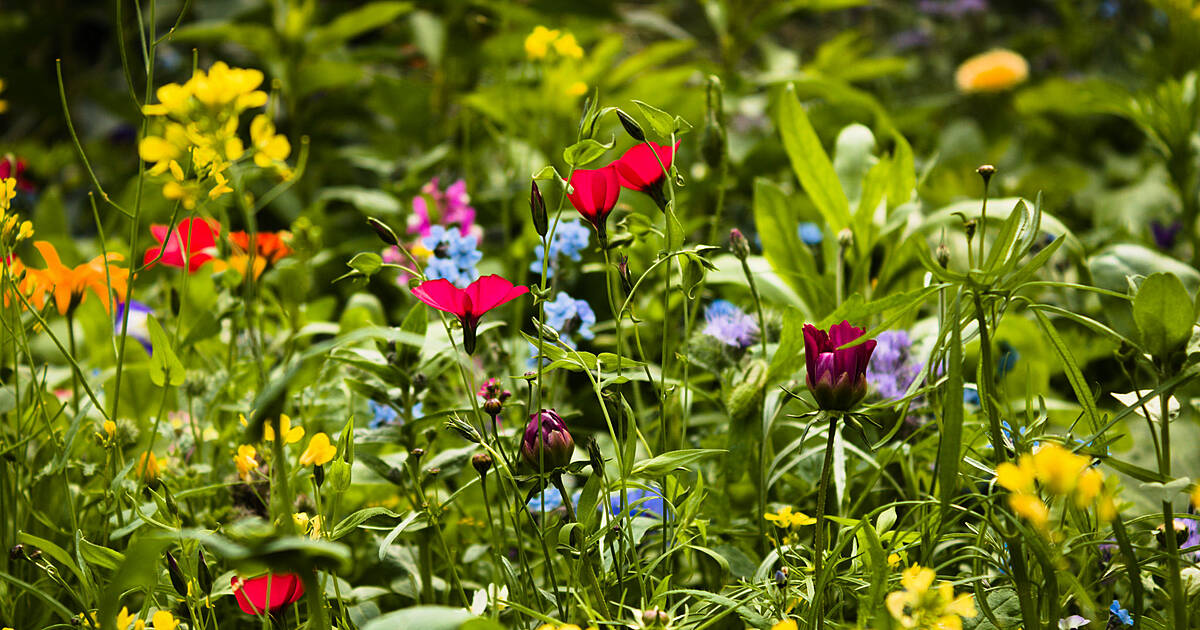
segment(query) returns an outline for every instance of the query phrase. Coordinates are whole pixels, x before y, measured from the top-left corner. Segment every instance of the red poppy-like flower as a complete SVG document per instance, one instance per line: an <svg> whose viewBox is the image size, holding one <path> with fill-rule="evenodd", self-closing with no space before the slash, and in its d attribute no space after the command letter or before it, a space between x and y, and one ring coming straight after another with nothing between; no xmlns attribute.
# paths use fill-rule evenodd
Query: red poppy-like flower
<svg viewBox="0 0 1200 630"><path fill-rule="evenodd" d="M665 209L666 200L663 194L663 184L665 180L665 173L669 171L680 143L676 142L674 147L650 142L635 145L626 151L612 166L616 169L620 186L649 195L660 209Z"/></svg>
<svg viewBox="0 0 1200 630"><path fill-rule="evenodd" d="M419 300L436 309L455 315L462 325L464 333L464 348L469 355L475 350L476 330L480 318L490 310L530 292L527 286L515 286L501 276L495 274L480 277L464 289L460 289L445 279L427 280L411 290L412 294Z"/></svg>
<svg viewBox="0 0 1200 630"><path fill-rule="evenodd" d="M24 192L31 192L35 189L32 182L24 176L26 168L26 160L22 158L16 158L11 155L0 157L0 180L11 178L16 180L18 189Z"/></svg>
<svg viewBox="0 0 1200 630"><path fill-rule="evenodd" d="M865 331L844 321L825 332L807 323L803 328L807 374L807 384L819 407L824 410L849 411L865 396L867 386L865 373L876 345L876 340L869 340L851 348L837 349L841 346L861 337Z"/></svg>
<svg viewBox="0 0 1200 630"><path fill-rule="evenodd" d="M257 232L256 237L257 250L255 255L263 258L272 265L293 252L286 244L285 239L291 237L289 232ZM229 240L243 252L250 252L249 235L246 231L229 232Z"/></svg>
<svg viewBox="0 0 1200 630"><path fill-rule="evenodd" d="M583 217L592 224L602 245L607 241L606 220L616 203L620 192L620 185L616 168L612 164L598 169L577 169L571 174L570 183L573 191L567 195L572 204Z"/></svg>
<svg viewBox="0 0 1200 630"><path fill-rule="evenodd" d="M255 578L244 579L236 576L231 579L232 590L242 611L252 615L263 615L299 600L305 593L302 580L298 575L290 573L276 574L269 573Z"/></svg>
<svg viewBox="0 0 1200 630"><path fill-rule="evenodd" d="M216 241L220 228L216 222L208 219L190 218L180 222L173 232L168 234L169 227L165 225L151 225L150 230L155 239L160 243L160 247L149 248L145 254L144 263L149 266L153 264L155 260L169 266L188 269L189 273L194 273L203 265L212 259L217 252Z"/></svg>

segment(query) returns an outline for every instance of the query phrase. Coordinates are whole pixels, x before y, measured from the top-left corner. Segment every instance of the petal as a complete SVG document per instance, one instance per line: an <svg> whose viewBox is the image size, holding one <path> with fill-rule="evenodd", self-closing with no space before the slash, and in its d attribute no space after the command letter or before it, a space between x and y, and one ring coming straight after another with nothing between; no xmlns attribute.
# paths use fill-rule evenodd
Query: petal
<svg viewBox="0 0 1200 630"><path fill-rule="evenodd" d="M471 283L465 290L471 304L471 315L476 319L492 309L528 293L529 289L525 286L515 286L506 279L498 275L483 276Z"/></svg>
<svg viewBox="0 0 1200 630"><path fill-rule="evenodd" d="M598 169L578 169L571 174L570 182L573 192L568 197L576 209L592 223L603 220L616 204L620 188L617 173L612 164Z"/></svg>
<svg viewBox="0 0 1200 630"><path fill-rule="evenodd" d="M412 289L412 293L417 299L434 308L456 315L461 319L467 316L467 295L465 291L456 287L446 279L437 279L424 282Z"/></svg>
<svg viewBox="0 0 1200 630"><path fill-rule="evenodd" d="M644 191L665 177L664 168L669 172L675 152L679 145L678 141L674 147L650 142L650 146L644 143L640 143L632 147L618 160L614 163L618 176L620 186L633 190ZM661 159L662 165L658 164Z"/></svg>

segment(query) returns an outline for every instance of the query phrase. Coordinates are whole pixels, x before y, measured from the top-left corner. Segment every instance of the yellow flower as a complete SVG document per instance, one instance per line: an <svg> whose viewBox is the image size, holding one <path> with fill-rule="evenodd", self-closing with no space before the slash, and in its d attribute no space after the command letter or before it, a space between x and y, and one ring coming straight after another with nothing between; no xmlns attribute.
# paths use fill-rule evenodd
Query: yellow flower
<svg viewBox="0 0 1200 630"><path fill-rule="evenodd" d="M0 113L7 111L8 105L7 101L3 99L0 99ZM0 79L0 92L3 92L5 85L3 79Z"/></svg>
<svg viewBox="0 0 1200 630"><path fill-rule="evenodd" d="M175 630L180 624L169 611L159 610L152 617L152 622L154 630Z"/></svg>
<svg viewBox="0 0 1200 630"><path fill-rule="evenodd" d="M574 35L570 33L566 33L554 41L554 49L560 56L576 59L582 58L583 54L583 50L579 45Z"/></svg>
<svg viewBox="0 0 1200 630"><path fill-rule="evenodd" d="M903 628L937 630L962 630L961 617L972 618L977 615L971 595L954 596L952 584L943 582L932 588L936 575L933 570L914 565L903 572L901 578L903 590L890 593L886 600L886 607L891 615Z"/></svg>
<svg viewBox="0 0 1200 630"><path fill-rule="evenodd" d="M314 435L310 440L308 446L302 454L299 461L301 466L311 466L309 465L321 466L327 463L333 459L337 452L337 447L331 444L328 436L325 433L321 432Z"/></svg>
<svg viewBox="0 0 1200 630"><path fill-rule="evenodd" d="M1006 489L1013 492L1033 492L1034 484L1036 477L1036 472L1033 466L1033 459L1027 455L1022 455L1016 464L1005 462L999 465L996 470L997 483Z"/></svg>
<svg viewBox="0 0 1200 630"><path fill-rule="evenodd" d="M587 84L582 81L575 81L568 86L565 91L568 96L581 96L587 93L588 89Z"/></svg>
<svg viewBox="0 0 1200 630"><path fill-rule="evenodd" d="M1037 496L1029 494L1018 493L1010 496L1009 500L1009 504L1013 512L1040 527L1045 526L1049 518L1049 511L1047 506Z"/></svg>
<svg viewBox="0 0 1200 630"><path fill-rule="evenodd" d="M123 606L117 617L116 623L116 627L121 630L127 630L131 625L137 628L144 628L144 622L138 618L138 615L130 613L126 607Z"/></svg>
<svg viewBox="0 0 1200 630"><path fill-rule="evenodd" d="M281 414L279 420L280 428L284 436L284 444L292 444L301 440L306 432L301 425L291 426L291 420L289 416L285 414ZM263 439L266 441L274 441L275 437L273 423L267 421L264 425L264 435Z"/></svg>
<svg viewBox="0 0 1200 630"><path fill-rule="evenodd" d="M258 468L258 464L256 457L256 450L253 445L239 445L237 453L233 458L240 477L244 481L249 481L251 473Z"/></svg>
<svg viewBox="0 0 1200 630"><path fill-rule="evenodd" d="M1089 467L1090 458L1076 454L1057 444L1050 443L1042 446L1032 457L1038 480L1052 492L1059 495L1064 495L1073 491L1083 471Z"/></svg>
<svg viewBox="0 0 1200 630"><path fill-rule="evenodd" d="M798 625L796 621L792 619L784 619L777 623L772 626L771 630L798 630Z"/></svg>
<svg viewBox="0 0 1200 630"><path fill-rule="evenodd" d="M167 468L169 463L169 459L165 457L160 459L155 456L153 452L146 451L142 454L136 467L136 474L139 479L148 484L156 482L161 475Z"/></svg>
<svg viewBox="0 0 1200 630"><path fill-rule="evenodd" d="M108 439L110 440L114 438L117 427L115 422L110 419L105 419L102 424L103 429Z"/></svg>
<svg viewBox="0 0 1200 630"><path fill-rule="evenodd" d="M778 512L773 514L771 513L764 514L764 518L773 523L778 527L785 528L795 528L816 523L816 519L809 516L801 512L793 512L791 506L785 506Z"/></svg>
<svg viewBox="0 0 1200 630"><path fill-rule="evenodd" d="M250 127L251 141L255 150L254 161L261 168L271 167L283 162L290 154L291 147L287 137L275 134L275 126L267 116L260 114L253 119Z"/></svg>
<svg viewBox="0 0 1200 630"><path fill-rule="evenodd" d="M1026 60L1016 52L1004 49L996 49L968 58L958 68L955 75L956 84L959 90L965 93L1002 91L1013 87L1025 81L1028 77L1029 69Z"/></svg>
<svg viewBox="0 0 1200 630"><path fill-rule="evenodd" d="M524 47L528 58L533 59L541 59L547 56L550 46L558 39L560 31L556 30L550 30L543 26L539 25L525 38Z"/></svg>
<svg viewBox="0 0 1200 630"><path fill-rule="evenodd" d="M1191 493L1191 501L1193 506L1200 509L1200 484L1197 484L1193 489Z"/></svg>
<svg viewBox="0 0 1200 630"><path fill-rule="evenodd" d="M17 179L10 177L0 180L0 210L8 210L11 206L11 201L16 195ZM1 212L0 217L5 216Z"/></svg>

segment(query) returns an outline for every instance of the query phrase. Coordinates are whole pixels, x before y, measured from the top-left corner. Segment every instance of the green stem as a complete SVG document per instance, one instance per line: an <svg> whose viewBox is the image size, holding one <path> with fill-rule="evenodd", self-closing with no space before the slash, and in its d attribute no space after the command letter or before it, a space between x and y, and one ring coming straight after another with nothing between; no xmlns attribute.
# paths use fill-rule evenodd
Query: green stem
<svg viewBox="0 0 1200 630"><path fill-rule="evenodd" d="M833 414L829 414L829 422L827 439L817 492L817 501L814 543L814 572L815 590L813 597L812 627L818 630L825 628L824 609L825 575L824 553L826 544L825 537L825 515L828 498L828 488L833 466L834 445L836 437L837 419Z"/></svg>

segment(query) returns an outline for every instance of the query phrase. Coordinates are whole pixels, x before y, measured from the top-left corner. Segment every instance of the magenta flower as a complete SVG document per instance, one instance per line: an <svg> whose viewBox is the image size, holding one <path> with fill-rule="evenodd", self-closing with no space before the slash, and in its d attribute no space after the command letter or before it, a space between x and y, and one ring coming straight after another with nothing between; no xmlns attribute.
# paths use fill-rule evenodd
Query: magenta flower
<svg viewBox="0 0 1200 630"><path fill-rule="evenodd" d="M530 420L525 430L521 444L521 454L524 461L536 471L544 473L567 466L570 462L574 452L575 445L573 439L561 417L553 410L542 409L541 411L530 416Z"/></svg>
<svg viewBox="0 0 1200 630"><path fill-rule="evenodd" d="M602 246L606 243L606 219L616 204L620 191L620 186L616 169L611 164L599 169L577 169L571 174L570 183L572 190L567 196L576 209L595 229Z"/></svg>
<svg viewBox="0 0 1200 630"><path fill-rule="evenodd" d="M412 294L419 300L436 309L455 315L462 325L464 333L464 348L469 355L474 352L476 338L476 328L481 317L492 309L515 299L529 292L527 286L516 286L502 277L494 274L478 278L464 289L458 288L446 279L427 280L411 290Z"/></svg>
<svg viewBox="0 0 1200 630"><path fill-rule="evenodd" d="M876 340L869 340L851 348L839 349L839 347L863 336L864 330L843 321L826 332L808 324L803 327L807 373L807 384L820 409L832 411L850 411L865 396L867 389L866 371L876 344Z"/></svg>
<svg viewBox="0 0 1200 630"><path fill-rule="evenodd" d="M434 223L445 226L457 226L463 234L474 233L475 209L469 205L470 198L467 192L465 181L461 179L455 181L443 191L439 189L439 180L435 177L420 190L422 194L412 199L413 213L408 220L408 232L416 234L423 238L430 236ZM432 216L427 197L433 201L436 216Z"/></svg>
<svg viewBox="0 0 1200 630"><path fill-rule="evenodd" d="M650 142L635 145L626 151L624 155L612 164L617 172L620 186L649 195L660 209L665 209L666 200L663 194L663 184L666 178L665 172L669 172L676 152L680 143L676 142L674 147Z"/></svg>

